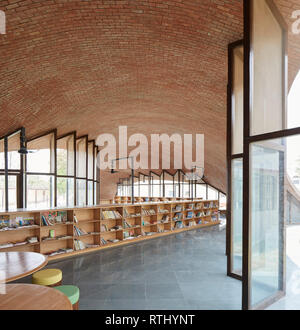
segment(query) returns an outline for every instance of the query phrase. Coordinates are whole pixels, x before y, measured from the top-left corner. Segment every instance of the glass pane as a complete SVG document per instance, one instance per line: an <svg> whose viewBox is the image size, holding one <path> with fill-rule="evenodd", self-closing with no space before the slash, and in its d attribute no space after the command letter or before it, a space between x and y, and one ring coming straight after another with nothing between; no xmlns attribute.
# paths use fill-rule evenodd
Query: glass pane
<svg viewBox="0 0 300 330"><path fill-rule="evenodd" d="M173 184L165 184L165 197L173 197L174 190L173 188Z"/></svg>
<svg viewBox="0 0 300 330"><path fill-rule="evenodd" d="M283 54L283 32L265 0L252 0L253 22L251 32L251 46L252 50L250 59L251 59L250 67L252 68L251 77L251 88L252 92L250 105L251 125L251 135L261 134L280 130L284 128L283 118L284 114L283 86L285 85L285 80L283 74L283 65L284 61Z"/></svg>
<svg viewBox="0 0 300 330"><path fill-rule="evenodd" d="M97 205L97 190L98 186L97 182L94 182L94 205Z"/></svg>
<svg viewBox="0 0 300 330"><path fill-rule="evenodd" d="M159 184L154 184L153 187L153 197L161 197L160 186Z"/></svg>
<svg viewBox="0 0 300 330"><path fill-rule="evenodd" d="M54 188L54 177L46 175L27 175L27 208L31 209L38 208L40 209L45 208L50 208L54 206L54 200L53 196Z"/></svg>
<svg viewBox="0 0 300 330"><path fill-rule="evenodd" d="M5 177L4 175L0 175L0 210L3 211L5 210Z"/></svg>
<svg viewBox="0 0 300 330"><path fill-rule="evenodd" d="M207 199L206 192L206 184L197 184L196 187L196 198L201 198L205 200Z"/></svg>
<svg viewBox="0 0 300 330"><path fill-rule="evenodd" d="M0 142L0 171L1 169L4 170L5 168L5 162L4 147L4 139L1 139Z"/></svg>
<svg viewBox="0 0 300 330"><path fill-rule="evenodd" d="M88 181L88 205L93 205L93 192L94 182L92 181Z"/></svg>
<svg viewBox="0 0 300 330"><path fill-rule="evenodd" d="M184 198L189 198L190 196L190 188L189 183L181 183L181 197Z"/></svg>
<svg viewBox="0 0 300 330"><path fill-rule="evenodd" d="M94 160L95 158L94 167L94 178L95 182L97 179L99 182L99 177L98 179L99 174L98 172L99 170L97 164L97 147L95 147L94 150Z"/></svg>
<svg viewBox="0 0 300 330"><path fill-rule="evenodd" d="M9 210L13 210L17 209L17 176L13 175L9 175L8 178L8 200L9 206L8 204Z"/></svg>
<svg viewBox="0 0 300 330"><path fill-rule="evenodd" d="M149 197L149 185L141 184L140 187L140 197Z"/></svg>
<svg viewBox="0 0 300 330"><path fill-rule="evenodd" d="M243 87L244 81L243 68L244 70L243 61L243 45L234 49L233 56L233 78L232 85L233 83L232 92L232 150L232 154L238 154L243 153L243 112L244 108L243 101Z"/></svg>
<svg viewBox="0 0 300 330"><path fill-rule="evenodd" d="M20 159L20 155L18 152L18 151L20 148L20 132L18 132L8 138L8 169L15 170L20 170L20 164L21 166Z"/></svg>
<svg viewBox="0 0 300 330"><path fill-rule="evenodd" d="M86 205L86 180L78 179L76 180L77 198L77 205L79 206Z"/></svg>
<svg viewBox="0 0 300 330"><path fill-rule="evenodd" d="M76 146L77 145L76 155L77 161L76 159L77 169L77 177L84 178L86 177L86 156L87 158L86 151L86 138L82 138L82 139L77 140Z"/></svg>
<svg viewBox="0 0 300 330"><path fill-rule="evenodd" d="M74 179L70 178L57 178L57 206L60 207L70 207L74 206Z"/></svg>
<svg viewBox="0 0 300 330"><path fill-rule="evenodd" d="M208 187L208 200L218 200L218 191L213 188L209 186Z"/></svg>
<svg viewBox="0 0 300 330"><path fill-rule="evenodd" d="M94 179L94 144L91 142L89 142L88 147L88 178L92 180Z"/></svg>
<svg viewBox="0 0 300 330"><path fill-rule="evenodd" d="M274 295L283 288L283 254L284 198L285 155L285 147L281 145L279 140L275 140L252 144L250 150L250 197L251 251L251 307Z"/></svg>
<svg viewBox="0 0 300 330"><path fill-rule="evenodd" d="M232 250L232 267L231 271L236 274L242 275L242 240L243 218L243 159L236 159L232 161L232 189L231 196L232 200L231 213Z"/></svg>
<svg viewBox="0 0 300 330"><path fill-rule="evenodd" d="M219 198L220 196L219 202L219 206L220 210L226 210L227 208L227 199L226 195L225 195L221 193L220 192Z"/></svg>
<svg viewBox="0 0 300 330"><path fill-rule="evenodd" d="M67 176L74 176L75 153L74 146L74 135L71 135L64 138L57 140L57 173L58 175Z"/></svg>
<svg viewBox="0 0 300 330"><path fill-rule="evenodd" d="M299 94L300 86L300 71L299 71L290 89L288 97L288 128L293 128L300 127L300 113L299 109L300 99L300 92Z"/></svg>
<svg viewBox="0 0 300 330"><path fill-rule="evenodd" d="M37 139L28 142L27 145L28 150L33 152L27 155L27 172L38 173L54 173L54 144L55 146L54 139L54 135L52 133Z"/></svg>

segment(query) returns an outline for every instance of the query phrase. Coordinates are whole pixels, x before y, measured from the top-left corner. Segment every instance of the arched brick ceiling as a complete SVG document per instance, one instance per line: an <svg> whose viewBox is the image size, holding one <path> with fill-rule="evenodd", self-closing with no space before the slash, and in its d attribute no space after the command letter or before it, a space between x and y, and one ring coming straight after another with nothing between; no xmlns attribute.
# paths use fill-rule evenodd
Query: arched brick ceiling
<svg viewBox="0 0 300 330"><path fill-rule="evenodd" d="M42 0L0 0L0 9L6 11L7 23L7 35L0 35L0 107L1 115L0 136L21 126L25 126L29 137L57 127L59 135L76 129L79 135L89 134L89 138L96 138L99 133L116 133L118 125L127 125L130 133L181 133L205 133L205 159L206 175L211 183L225 191L226 187L225 153L227 60L227 44L243 37L242 0L113 0ZM300 66L300 38L290 34L290 82ZM300 9L300 0L275 0L288 21L293 9Z"/></svg>

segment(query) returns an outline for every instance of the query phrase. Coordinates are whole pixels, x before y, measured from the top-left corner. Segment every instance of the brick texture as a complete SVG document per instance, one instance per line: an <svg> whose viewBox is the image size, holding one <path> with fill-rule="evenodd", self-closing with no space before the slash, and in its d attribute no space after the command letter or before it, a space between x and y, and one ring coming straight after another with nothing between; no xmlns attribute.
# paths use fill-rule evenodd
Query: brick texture
<svg viewBox="0 0 300 330"><path fill-rule="evenodd" d="M128 125L129 133L143 133L148 135L152 133L205 133L205 158L206 175L211 183L226 191L226 95L227 73L227 44L243 37L242 0L48 0L0 0L0 9L7 13L7 35L0 35L0 107L1 115L0 136L21 126L26 126L29 137L55 127L60 135L76 129L79 135L89 134L90 138L96 138L99 133L116 133L119 125ZM300 37L289 34L290 70L290 83L300 67ZM289 22L292 10L300 8L300 1L275 0Z"/></svg>

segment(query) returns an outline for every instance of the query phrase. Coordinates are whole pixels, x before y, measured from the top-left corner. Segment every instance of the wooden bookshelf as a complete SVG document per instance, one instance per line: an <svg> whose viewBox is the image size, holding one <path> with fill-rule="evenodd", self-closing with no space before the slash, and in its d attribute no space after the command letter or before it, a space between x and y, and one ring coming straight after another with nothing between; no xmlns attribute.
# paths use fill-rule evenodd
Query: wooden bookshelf
<svg viewBox="0 0 300 330"><path fill-rule="evenodd" d="M0 252L11 251L27 251L38 252L49 256L50 261L89 252L132 243L195 229L212 226L219 224L219 205L217 200L182 200L164 201L134 204L115 204L59 209L29 211L24 209L13 212L6 212L0 213L0 224L3 228L3 219L16 226L16 219L30 219L30 225L7 230L0 229ZM30 237L37 237L37 242L27 243L23 245L7 246L7 244L21 244ZM55 237L50 237L50 231L55 230ZM51 225L45 225L44 217L51 219L46 223ZM64 253L56 254L59 250Z"/></svg>

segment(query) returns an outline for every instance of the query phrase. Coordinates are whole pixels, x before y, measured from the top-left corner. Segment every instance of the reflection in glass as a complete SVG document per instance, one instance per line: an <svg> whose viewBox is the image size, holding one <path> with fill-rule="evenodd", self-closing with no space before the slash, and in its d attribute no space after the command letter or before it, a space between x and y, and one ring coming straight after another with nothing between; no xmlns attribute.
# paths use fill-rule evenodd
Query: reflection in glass
<svg viewBox="0 0 300 330"><path fill-rule="evenodd" d="M74 144L74 135L70 135L65 137L58 140L57 141L57 175L68 176L74 176L74 159L75 155Z"/></svg>
<svg viewBox="0 0 300 330"><path fill-rule="evenodd" d="M27 145L27 149L35 152L27 154L27 172L36 173L54 173L54 164L55 160L54 155L54 134L52 133L47 135L33 140L28 142Z"/></svg>
<svg viewBox="0 0 300 330"><path fill-rule="evenodd" d="M206 184L196 184L196 198L201 198L205 200L207 199L206 194Z"/></svg>
<svg viewBox="0 0 300 330"><path fill-rule="evenodd" d="M93 205L93 185L94 185L93 181L88 181L88 205Z"/></svg>
<svg viewBox="0 0 300 330"><path fill-rule="evenodd" d="M0 171L1 169L4 170L5 168L5 161L4 146L4 139L0 139Z"/></svg>
<svg viewBox="0 0 300 330"><path fill-rule="evenodd" d="M250 116L251 114L251 135L262 134L284 129L283 117L284 109L283 91L282 87L286 84L283 73L283 64L285 60L283 56L283 32L280 25L274 16L266 0L251 0L254 23L251 29L251 61L250 66L252 70L251 74L252 78L251 84L252 88Z"/></svg>
<svg viewBox="0 0 300 330"><path fill-rule="evenodd" d="M4 175L0 175L0 211L5 211L5 177Z"/></svg>
<svg viewBox="0 0 300 330"><path fill-rule="evenodd" d="M77 173L77 177L84 178L86 177L86 156L87 158L86 151L86 138L81 138L76 141L77 150L76 151L76 161L77 167L76 169Z"/></svg>
<svg viewBox="0 0 300 330"><path fill-rule="evenodd" d="M21 166L20 159L20 155L18 152L18 151L20 148L20 132L18 132L8 137L8 155L7 153L8 159L8 169L13 170L20 170L20 164Z"/></svg>
<svg viewBox="0 0 300 330"><path fill-rule="evenodd" d="M60 207L70 207L74 206L74 179L72 178L62 178L58 177L57 180L57 206Z"/></svg>
<svg viewBox="0 0 300 330"><path fill-rule="evenodd" d="M243 46L234 48L233 59L234 63L233 67L232 96L231 101L232 99L232 154L238 154L243 153L243 92L243 86L244 82L243 69L244 69L243 60L244 53L243 50Z"/></svg>
<svg viewBox="0 0 300 330"><path fill-rule="evenodd" d="M86 205L86 180L82 179L78 179L76 180L77 198L77 205L79 206Z"/></svg>
<svg viewBox="0 0 300 330"><path fill-rule="evenodd" d="M54 177L46 175L27 175L27 208L33 208L31 209L42 208L50 208L54 206Z"/></svg>
<svg viewBox="0 0 300 330"><path fill-rule="evenodd" d="M234 159L232 162L232 190L231 194L232 202L231 212L232 234L232 272L239 275L242 275L242 240L243 218L243 159Z"/></svg>
<svg viewBox="0 0 300 330"><path fill-rule="evenodd" d="M251 261L251 305L253 306L274 295L280 290L282 290L283 270L283 255L284 193L284 181L285 169L284 164L285 148L275 140L252 144L250 150L250 208L251 246L252 250Z"/></svg>

